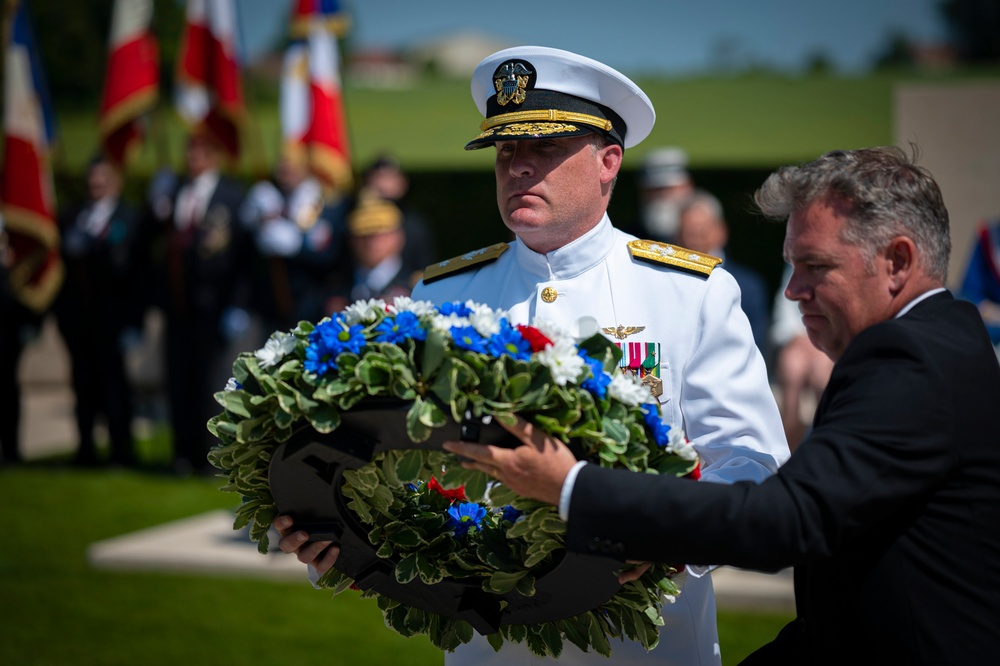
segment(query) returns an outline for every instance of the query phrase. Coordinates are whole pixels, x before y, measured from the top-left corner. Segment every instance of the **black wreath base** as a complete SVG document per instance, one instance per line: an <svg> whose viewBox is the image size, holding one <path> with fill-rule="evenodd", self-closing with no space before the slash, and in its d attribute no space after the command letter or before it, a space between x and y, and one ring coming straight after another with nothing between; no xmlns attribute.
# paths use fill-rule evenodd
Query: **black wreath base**
<svg viewBox="0 0 1000 666"><path fill-rule="evenodd" d="M368 538L369 529L354 516L341 492L344 471L361 468L378 453L394 449L439 449L443 442L461 439L512 447L519 443L497 423L451 422L435 430L429 440L414 444L406 434L406 413L409 403L403 401L367 399L342 415L341 425L329 435L306 430L276 448L270 464L269 484L278 512L292 517L297 528L308 531L312 540L334 541L341 549L334 567L353 579L359 590L372 591L411 607L447 617L468 621L480 635L496 633L502 625L543 623L575 616L600 606L621 590L616 574L624 562L607 557L563 551L549 570L537 576L534 596L525 596L515 590L502 594L486 593L479 583L448 579L428 586L417 577L403 585L394 576L395 560L379 558Z"/></svg>

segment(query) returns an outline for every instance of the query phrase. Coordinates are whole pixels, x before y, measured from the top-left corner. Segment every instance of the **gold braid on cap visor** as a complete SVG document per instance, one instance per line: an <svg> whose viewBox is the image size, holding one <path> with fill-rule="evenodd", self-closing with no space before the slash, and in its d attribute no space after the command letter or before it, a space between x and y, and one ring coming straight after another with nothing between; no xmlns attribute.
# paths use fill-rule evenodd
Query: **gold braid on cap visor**
<svg viewBox="0 0 1000 666"><path fill-rule="evenodd" d="M482 132L504 124L528 121L542 121L575 122L592 126L609 132L612 128L612 121L587 114L563 111L553 109L543 110L529 110L497 115L483 121L480 127Z"/></svg>

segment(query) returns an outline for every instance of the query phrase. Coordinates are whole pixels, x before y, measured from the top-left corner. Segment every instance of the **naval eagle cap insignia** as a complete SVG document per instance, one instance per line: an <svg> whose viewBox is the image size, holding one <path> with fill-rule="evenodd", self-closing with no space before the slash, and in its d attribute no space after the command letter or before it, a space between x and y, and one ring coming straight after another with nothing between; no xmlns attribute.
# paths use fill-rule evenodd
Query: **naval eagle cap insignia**
<svg viewBox="0 0 1000 666"><path fill-rule="evenodd" d="M629 336L644 330L645 326L629 326L619 325L616 327L603 327L602 330L605 334L612 335L615 339L624 340Z"/></svg>
<svg viewBox="0 0 1000 666"><path fill-rule="evenodd" d="M524 61L514 60L503 63L495 72L493 78L494 86L497 92L497 103L501 106L505 106L511 102L519 105L525 101L527 88L531 77L534 73Z"/></svg>

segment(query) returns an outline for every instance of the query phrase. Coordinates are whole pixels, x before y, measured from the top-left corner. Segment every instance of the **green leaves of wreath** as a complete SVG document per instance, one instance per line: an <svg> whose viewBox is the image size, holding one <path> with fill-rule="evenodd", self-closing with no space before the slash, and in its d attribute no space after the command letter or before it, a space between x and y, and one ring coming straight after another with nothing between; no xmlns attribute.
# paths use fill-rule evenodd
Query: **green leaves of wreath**
<svg viewBox="0 0 1000 666"><path fill-rule="evenodd" d="M275 332L261 350L238 355L228 387L214 396L224 410L207 424L219 441L208 458L228 479L222 490L240 495L233 529L246 528L262 553L268 550L268 529L277 511L267 482L272 451L304 427L328 434L340 425L340 416L368 397L392 397L411 402L406 419L407 435L420 443L450 420L487 416L511 424L519 415L580 450L596 464L645 472L680 476L697 474L697 456L681 432L660 421L658 406L638 379L617 369L622 352L599 334L579 343L555 325L510 326L505 312L471 302L441 305L398 297L391 305L378 300L358 302L317 324L302 322L292 332ZM479 582L485 592L534 594L536 577L564 548L565 525L554 507L518 496L480 473L462 469L455 457L440 450L386 450L361 469L345 472L341 491L351 511L370 529L368 537L380 557L396 560L395 577L401 584L418 578L428 585L447 579ZM534 654L559 656L567 640L582 649L610 656L612 639L630 638L650 649L657 645L661 603L679 593L670 568L657 564L636 581L627 584L604 605L575 617L533 625L506 625L487 638L496 650L506 641L525 644ZM362 596L375 597L388 626L404 636L424 634L439 648L449 651L472 639L473 629L466 621L434 615L367 590ZM318 583L338 594L352 588L352 579L333 568Z"/></svg>

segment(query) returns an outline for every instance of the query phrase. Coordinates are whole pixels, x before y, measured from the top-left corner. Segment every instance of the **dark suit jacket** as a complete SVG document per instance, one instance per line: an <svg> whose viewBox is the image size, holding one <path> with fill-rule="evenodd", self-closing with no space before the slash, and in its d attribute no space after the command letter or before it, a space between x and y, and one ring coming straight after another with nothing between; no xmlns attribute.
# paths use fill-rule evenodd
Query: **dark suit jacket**
<svg viewBox="0 0 1000 666"><path fill-rule="evenodd" d="M903 317L877 324L855 337L836 364L815 416L814 430L777 474L759 485L744 482L728 486L608 470L589 464L580 471L571 500L567 544L571 550L618 552L629 559L725 564L770 571L794 564L797 617L758 663L781 664L979 664L992 662L1000 652L1000 447L995 415L1000 402L1000 370L976 308L943 292L923 301Z"/></svg>
<svg viewBox="0 0 1000 666"><path fill-rule="evenodd" d="M252 263L249 240L238 218L238 212L244 193L241 183L222 175L206 207L204 216L191 227L183 231L178 231L171 216L163 221L166 240L165 274L167 287L164 305L168 321L172 327L182 326L202 329L201 334L209 338L218 338L221 315L227 307L235 305L248 307L252 283ZM175 200L183 186L184 182L178 184Z"/></svg>
<svg viewBox="0 0 1000 666"><path fill-rule="evenodd" d="M60 231L62 235L61 254L65 269L65 279L53 307L64 335L70 338L77 337L87 345L99 337L117 348L119 334L128 326L140 330L147 303L147 287L138 281L138 267L145 257L139 243L140 221L136 210L121 199L112 213L102 234L96 238L83 231L77 222L81 215L89 214L92 203L63 218Z"/></svg>

